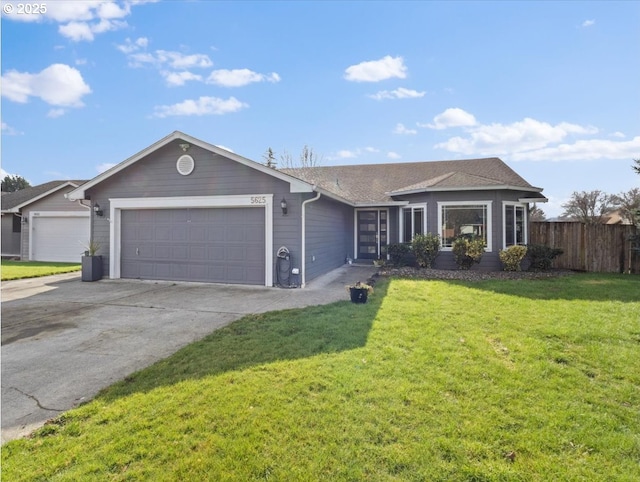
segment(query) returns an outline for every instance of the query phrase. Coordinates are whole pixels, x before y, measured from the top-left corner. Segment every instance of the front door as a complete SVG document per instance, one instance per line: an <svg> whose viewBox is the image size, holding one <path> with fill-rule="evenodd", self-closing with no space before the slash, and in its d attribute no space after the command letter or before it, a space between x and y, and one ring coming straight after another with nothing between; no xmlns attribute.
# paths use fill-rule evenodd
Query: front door
<svg viewBox="0 0 640 482"><path fill-rule="evenodd" d="M382 257L386 257L387 235L387 217L388 215L386 210L359 210L357 213L357 259L377 259Z"/></svg>

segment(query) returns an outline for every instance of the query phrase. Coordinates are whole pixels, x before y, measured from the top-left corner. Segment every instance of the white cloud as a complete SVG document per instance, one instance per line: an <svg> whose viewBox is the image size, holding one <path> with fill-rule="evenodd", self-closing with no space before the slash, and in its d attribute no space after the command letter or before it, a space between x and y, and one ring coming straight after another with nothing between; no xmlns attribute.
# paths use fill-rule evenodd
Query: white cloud
<svg viewBox="0 0 640 482"><path fill-rule="evenodd" d="M390 91L385 90L377 92L378 93L368 96L376 100L391 99L421 98L427 93L423 91L421 92L414 90L403 88L400 88Z"/></svg>
<svg viewBox="0 0 640 482"><path fill-rule="evenodd" d="M161 50L156 50L156 58L159 64L167 64L171 67L177 69L200 68L205 68L210 67L214 64L206 54L194 54L186 55L178 52Z"/></svg>
<svg viewBox="0 0 640 482"><path fill-rule="evenodd" d="M54 118L56 118L62 116L66 113L65 109L59 108L55 108L57 109L52 109L48 112L47 117Z"/></svg>
<svg viewBox="0 0 640 482"><path fill-rule="evenodd" d="M522 152L516 152L509 157L515 161L560 161L583 160L620 159L630 159L637 158L638 152L640 152L640 136L638 136L628 141L616 141L600 139L579 140L571 144L562 144L530 151Z"/></svg>
<svg viewBox="0 0 640 482"><path fill-rule="evenodd" d="M350 159L355 158L359 155L354 151L348 150L341 150L336 153L336 157L339 159Z"/></svg>
<svg viewBox="0 0 640 482"><path fill-rule="evenodd" d="M189 116L194 115L198 116L207 115L221 115L238 111L248 107L248 104L241 102L234 97L231 97L225 100L220 98L203 96L196 100L189 99L177 104L159 106L155 107L154 117L163 118L171 116Z"/></svg>
<svg viewBox="0 0 640 482"><path fill-rule="evenodd" d="M116 165L118 165L114 163L102 163L96 166L96 168L97 172L100 174L110 169Z"/></svg>
<svg viewBox="0 0 640 482"><path fill-rule="evenodd" d="M91 93L89 85L85 83L80 72L76 69L64 64L54 64L35 74L24 73L11 70L2 76L2 95L15 102L26 103L30 97L38 97L47 103L54 106L65 106L80 107L84 105L81 100L84 95Z"/></svg>
<svg viewBox="0 0 640 482"><path fill-rule="evenodd" d="M590 126L586 127L564 122L554 125L528 118L521 121L506 125L498 123L487 125L480 125L467 129L469 134L467 137L457 136L435 146L449 151L468 155L472 154L489 155L499 155L544 148L550 144L560 142L570 134L593 134L597 132L596 128Z"/></svg>
<svg viewBox="0 0 640 482"><path fill-rule="evenodd" d="M346 80L358 82L376 82L392 78L406 78L407 69L405 65L402 57L392 57L388 55L379 60L362 62L351 66L346 69L344 77Z"/></svg>
<svg viewBox="0 0 640 482"><path fill-rule="evenodd" d="M11 126L4 122L1 122L1 130L2 134L14 136L15 135L20 135L23 133L21 133Z"/></svg>
<svg viewBox="0 0 640 482"><path fill-rule="evenodd" d="M157 50L153 52L147 52L148 40L145 36L133 41L128 37L124 44L116 45L117 49L127 55L129 66L135 68L149 66L156 67L169 86L182 86L188 81L199 81L226 87L240 87L256 82L268 82L275 83L281 80L280 76L276 73L264 74L257 73L247 69L237 69L231 70L223 69L215 70L206 78L189 70L194 69L202 69L212 67L213 63L209 56L205 54L184 54L180 52L164 50Z"/></svg>
<svg viewBox="0 0 640 482"><path fill-rule="evenodd" d="M565 122L561 122L554 125L530 118L526 118L520 121L509 124L496 123L484 125L476 123L465 128L466 135L453 137L433 147L468 156L507 156L514 161L557 161L619 159L634 159L640 151L640 135L630 140L617 140L626 138L623 133L615 132L609 136L617 139L579 139L580 136L593 136L600 131L594 126L586 126Z"/></svg>
<svg viewBox="0 0 640 482"><path fill-rule="evenodd" d="M146 48L148 44L148 39L145 37L141 37L133 41L129 38L126 37L125 44L121 45L116 45L117 49L126 54L130 54L135 52L142 48Z"/></svg>
<svg viewBox="0 0 640 482"><path fill-rule="evenodd" d="M161 71L161 74L165 79L168 85L173 86L180 86L184 85L188 81L202 81L202 76L186 71L181 72L177 72Z"/></svg>
<svg viewBox="0 0 640 482"><path fill-rule="evenodd" d="M46 9L44 13L35 8L30 9L35 13L27 14L17 14L19 4L25 4L25 2L11 1L2 3L13 5L13 13L9 14L4 9L3 18L17 21L34 22L48 21L59 24L58 32L63 36L76 42L83 41L92 41L97 34L126 27L127 23L123 19L131 14L131 6L149 2L145 1L125 0L58 0L48 2L36 3L32 5L39 5L46 4Z"/></svg>
<svg viewBox="0 0 640 482"><path fill-rule="evenodd" d="M414 135L418 132L414 129L409 129L402 124L403 123L398 123L394 129L393 132L394 134L409 135Z"/></svg>
<svg viewBox="0 0 640 482"><path fill-rule="evenodd" d="M391 151L387 153L387 158L395 160L400 159L401 159L401 157L398 153Z"/></svg>
<svg viewBox="0 0 640 482"><path fill-rule="evenodd" d="M134 44L130 42L116 47L125 53L129 53L130 65L134 67L139 67L145 64L150 64L157 67L162 67L167 66L174 69L203 68L211 67L213 63L209 57L205 54L183 54L179 52L162 50L157 50L153 53L141 52L136 51L145 47L137 43L140 39Z"/></svg>
<svg viewBox="0 0 640 482"><path fill-rule="evenodd" d="M330 156L326 159L330 160L335 160L354 159L359 157L364 154L372 153L376 153L380 152L379 149L369 146L366 147L353 149L349 150L350 149L339 150L334 156Z"/></svg>
<svg viewBox="0 0 640 482"><path fill-rule="evenodd" d="M83 22L71 22L67 24L60 26L58 30L60 34L72 40L77 42L83 40L90 41L94 40L94 37L92 29L87 23Z"/></svg>
<svg viewBox="0 0 640 482"><path fill-rule="evenodd" d="M226 87L239 87L247 85L251 83L260 82L268 82L275 83L281 81L280 77L277 73L263 74L257 73L247 69L235 69L231 70L223 69L218 70L214 70L207 79L207 83L214 84Z"/></svg>
<svg viewBox="0 0 640 482"><path fill-rule="evenodd" d="M427 127L432 129L441 130L450 127L463 127L476 125L476 120L473 115L459 108L449 108L434 117L433 124L417 124L421 127Z"/></svg>
<svg viewBox="0 0 640 482"><path fill-rule="evenodd" d="M595 24L595 20L591 19L592 20L586 20L582 23L582 27L586 27L585 28L593 26Z"/></svg>

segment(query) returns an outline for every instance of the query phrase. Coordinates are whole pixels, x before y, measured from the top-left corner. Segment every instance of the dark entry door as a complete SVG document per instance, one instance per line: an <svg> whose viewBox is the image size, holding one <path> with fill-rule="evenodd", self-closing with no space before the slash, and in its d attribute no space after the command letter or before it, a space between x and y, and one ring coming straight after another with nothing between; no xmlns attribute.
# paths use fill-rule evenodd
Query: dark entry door
<svg viewBox="0 0 640 482"><path fill-rule="evenodd" d="M386 255L387 235L387 210L362 210L357 212L358 236L358 259L376 259Z"/></svg>

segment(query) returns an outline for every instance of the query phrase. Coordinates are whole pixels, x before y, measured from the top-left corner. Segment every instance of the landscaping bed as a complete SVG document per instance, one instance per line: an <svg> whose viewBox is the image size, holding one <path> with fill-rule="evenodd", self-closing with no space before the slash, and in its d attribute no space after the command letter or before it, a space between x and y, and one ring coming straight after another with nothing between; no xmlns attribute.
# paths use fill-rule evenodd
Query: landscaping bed
<svg viewBox="0 0 640 482"><path fill-rule="evenodd" d="M576 273L568 270L528 271L490 271L468 270L450 270L432 269L412 267L382 267L378 273L380 276L413 279L454 280L469 281L506 280L535 279L545 279L572 275Z"/></svg>

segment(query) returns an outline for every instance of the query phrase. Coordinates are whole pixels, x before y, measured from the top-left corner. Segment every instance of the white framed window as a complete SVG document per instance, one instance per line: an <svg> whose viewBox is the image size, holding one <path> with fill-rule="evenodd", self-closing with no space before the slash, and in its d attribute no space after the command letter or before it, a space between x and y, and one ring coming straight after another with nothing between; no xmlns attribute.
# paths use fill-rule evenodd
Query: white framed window
<svg viewBox="0 0 640 482"><path fill-rule="evenodd" d="M400 225L400 238L401 242L411 242L414 236L420 234L425 234L427 230L427 204L416 204L401 208Z"/></svg>
<svg viewBox="0 0 640 482"><path fill-rule="evenodd" d="M524 245L528 244L527 217L527 204L503 201L503 247L505 248L514 245Z"/></svg>
<svg viewBox="0 0 640 482"><path fill-rule="evenodd" d="M455 238L462 235L474 235L483 239L485 243L485 248L487 252L492 252L492 201L457 201L453 202L438 202L438 224L443 250L451 250Z"/></svg>

